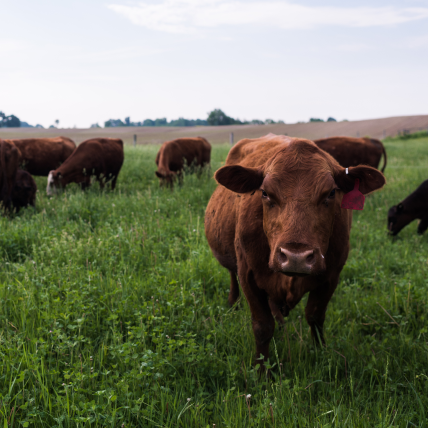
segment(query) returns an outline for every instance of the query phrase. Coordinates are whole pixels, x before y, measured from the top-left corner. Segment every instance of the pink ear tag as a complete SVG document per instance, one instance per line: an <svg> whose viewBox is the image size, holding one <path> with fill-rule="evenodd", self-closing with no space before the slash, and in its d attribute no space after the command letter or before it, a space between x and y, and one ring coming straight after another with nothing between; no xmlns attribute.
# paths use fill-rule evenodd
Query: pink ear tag
<svg viewBox="0 0 428 428"><path fill-rule="evenodd" d="M354 189L344 195L341 204L341 208L357 210L363 210L364 207L365 197L359 190L359 179L355 179Z"/></svg>

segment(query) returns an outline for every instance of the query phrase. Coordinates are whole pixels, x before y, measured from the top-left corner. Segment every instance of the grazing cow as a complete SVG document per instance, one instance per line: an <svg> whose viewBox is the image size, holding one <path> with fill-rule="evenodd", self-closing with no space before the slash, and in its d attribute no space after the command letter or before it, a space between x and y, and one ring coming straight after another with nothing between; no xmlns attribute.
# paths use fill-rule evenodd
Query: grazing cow
<svg viewBox="0 0 428 428"><path fill-rule="evenodd" d="M18 148L13 143L0 139L0 169L1 167L0 176L0 203L2 204L2 208L8 210L10 207L12 194L16 179L17 173L21 158L21 154Z"/></svg>
<svg viewBox="0 0 428 428"><path fill-rule="evenodd" d="M336 159L341 166L346 167L361 165L368 165L378 169L378 168L382 155L384 156L384 164L381 171L384 172L387 162L387 157L384 145L379 140L370 138L333 137L329 138L314 140L316 145L327 152Z"/></svg>
<svg viewBox="0 0 428 428"><path fill-rule="evenodd" d="M185 161L188 166L203 166L210 163L211 147L207 140L201 137L195 138L182 138L169 141L163 143L156 157L156 164L159 169L155 172L161 183L173 188L173 182L177 175L179 180L181 179Z"/></svg>
<svg viewBox="0 0 428 428"><path fill-rule="evenodd" d="M21 208L29 206L29 205L35 207L36 194L37 190L37 186L32 176L26 171L22 170L18 170L16 175L16 179L15 184L13 188L11 199L12 205L15 208L16 212L19 212Z"/></svg>
<svg viewBox="0 0 428 428"><path fill-rule="evenodd" d="M426 180L412 193L405 199L397 205L391 207L388 213L388 229L392 235L396 235L406 226L415 219L420 219L417 231L418 234L423 234L428 227L428 180Z"/></svg>
<svg viewBox="0 0 428 428"><path fill-rule="evenodd" d="M219 184L208 203L205 219L206 236L212 252L222 266L229 270L231 279L229 298L229 304L233 305L240 296L236 274L251 311L253 332L255 336L257 357L261 354L267 359L276 319L280 324L308 291L309 296L306 308L306 318L315 340L324 344L323 327L327 305L339 281L339 275L347 259L352 216L351 210L341 208L342 197L358 184L361 192L367 194L381 188L385 182L383 174L370 166L358 166L344 170L332 156L320 149L311 141L270 134L258 139L240 141L230 151L225 165L214 174Z"/></svg>
<svg viewBox="0 0 428 428"><path fill-rule="evenodd" d="M91 184L91 176L95 176L101 188L104 188L105 183L111 180L111 185L112 191L115 187L117 178L124 160L123 143L122 139L106 138L95 138L84 141L80 144L73 153L60 167L55 170L50 172L48 176L47 193L49 195L56 193L59 188L65 188L67 184L74 182L80 184L83 191Z"/></svg>
<svg viewBox="0 0 428 428"><path fill-rule="evenodd" d="M75 143L71 139L64 137L58 137L54 138L26 139L21 139L5 140L13 143L20 150L22 157L21 164L30 174L38 176L48 176L49 172L57 168L72 154L76 147Z"/></svg>

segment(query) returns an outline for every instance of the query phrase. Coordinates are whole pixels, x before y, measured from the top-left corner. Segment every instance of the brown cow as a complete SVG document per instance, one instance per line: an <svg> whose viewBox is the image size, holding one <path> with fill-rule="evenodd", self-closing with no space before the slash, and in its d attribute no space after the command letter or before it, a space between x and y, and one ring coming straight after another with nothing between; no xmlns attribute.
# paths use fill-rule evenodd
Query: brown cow
<svg viewBox="0 0 428 428"><path fill-rule="evenodd" d="M18 148L12 143L0 139L0 189L0 202L4 209L9 209L11 204L11 199L18 169L21 159L21 154Z"/></svg>
<svg viewBox="0 0 428 428"><path fill-rule="evenodd" d="M48 176L49 172L57 168L72 154L76 147L75 143L70 139L66 137L58 137L54 138L26 139L19 139L5 140L13 143L20 151L22 155L22 165L30 174L38 176Z"/></svg>
<svg viewBox="0 0 428 428"><path fill-rule="evenodd" d="M181 181L185 161L190 166L203 166L210 163L211 147L207 140L202 137L195 138L182 138L169 141L163 143L156 157L156 163L158 170L154 173L159 177L162 184L172 187L176 176Z"/></svg>
<svg viewBox="0 0 428 428"><path fill-rule="evenodd" d="M384 145L379 140L370 138L335 137L334 137L329 138L314 140L316 145L327 152L337 160L341 166L346 167L361 165L368 165L378 169L378 168L382 155L384 156L384 164L381 171L384 172L387 162L387 157Z"/></svg>
<svg viewBox="0 0 428 428"><path fill-rule="evenodd" d="M239 296L237 275L251 311L253 331L255 336L257 357L262 354L267 359L276 319L280 324L308 291L309 296L306 308L306 318L315 340L324 343L323 327L327 306L339 281L339 275L348 257L352 211L340 208L343 195L353 189L357 177L360 181L360 190L364 195L381 188L385 182L384 176L377 170L368 166L350 167L348 172L330 155L319 148L311 141L283 136L270 135L257 139L240 141L231 150L226 160L226 165L216 172L215 177L220 185L214 192L206 209L205 228L208 242L214 255L222 266L229 270L231 278L229 304L234 304Z"/></svg>
<svg viewBox="0 0 428 428"><path fill-rule="evenodd" d="M91 180L91 176L95 176L101 188L104 188L105 183L111 180L111 185L112 191L115 187L117 178L124 160L123 143L122 139L106 138L95 138L84 141L80 144L73 153L60 167L55 170L50 172L48 176L47 193L49 195L56 193L59 188L65 188L67 184L74 182L81 185L82 190L90 186Z"/></svg>
<svg viewBox="0 0 428 428"><path fill-rule="evenodd" d="M16 175L16 179L15 184L13 188L11 199L12 205L15 208L16 212L19 212L21 208L29 206L29 205L35 207L36 194L37 190L37 186L32 176L26 171L22 170L18 170Z"/></svg>
<svg viewBox="0 0 428 428"><path fill-rule="evenodd" d="M428 229L428 180L425 180L418 188L405 199L397 205L390 208L388 212L388 229L393 236L397 235L402 229L415 219L420 219L417 231L418 234L422 234Z"/></svg>

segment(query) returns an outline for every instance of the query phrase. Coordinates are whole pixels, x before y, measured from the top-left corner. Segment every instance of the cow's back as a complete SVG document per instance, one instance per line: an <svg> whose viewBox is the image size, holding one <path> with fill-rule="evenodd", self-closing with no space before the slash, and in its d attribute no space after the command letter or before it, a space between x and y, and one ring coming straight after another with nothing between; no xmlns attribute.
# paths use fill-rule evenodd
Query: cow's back
<svg viewBox="0 0 428 428"><path fill-rule="evenodd" d="M76 147L74 142L70 139L66 137L54 137L56 138L24 139L20 139L8 140L15 144L18 147L22 154L22 166L29 172L34 175L43 176L47 176L51 170L58 168L73 152Z"/></svg>

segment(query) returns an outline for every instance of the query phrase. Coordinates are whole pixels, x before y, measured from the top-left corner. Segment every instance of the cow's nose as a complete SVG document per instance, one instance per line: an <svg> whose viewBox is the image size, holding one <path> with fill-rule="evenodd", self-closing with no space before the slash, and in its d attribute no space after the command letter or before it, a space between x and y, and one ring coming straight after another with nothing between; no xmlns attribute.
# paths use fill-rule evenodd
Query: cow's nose
<svg viewBox="0 0 428 428"><path fill-rule="evenodd" d="M309 274L312 272L316 259L314 252L314 250L298 251L292 251L285 248L280 247L278 257L281 267L282 272L286 273Z"/></svg>

